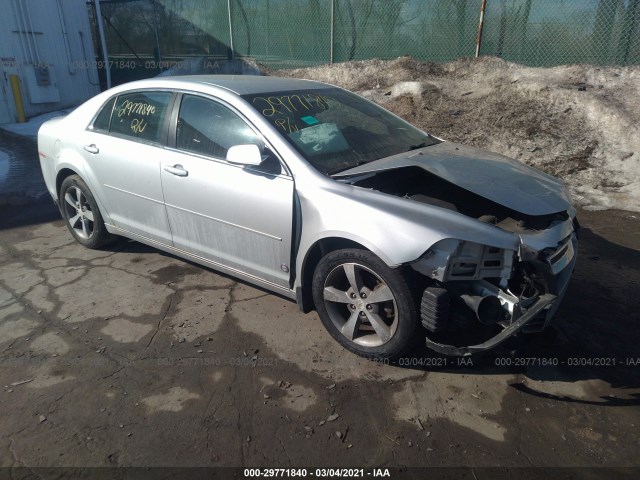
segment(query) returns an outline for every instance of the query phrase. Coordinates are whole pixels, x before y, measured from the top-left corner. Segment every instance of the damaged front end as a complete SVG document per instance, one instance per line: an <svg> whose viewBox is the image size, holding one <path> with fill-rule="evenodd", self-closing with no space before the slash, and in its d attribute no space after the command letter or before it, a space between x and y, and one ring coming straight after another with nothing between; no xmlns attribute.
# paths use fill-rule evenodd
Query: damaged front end
<svg viewBox="0 0 640 480"><path fill-rule="evenodd" d="M566 290L576 259L578 225L568 191L559 181L531 168L501 156L469 147L444 142L422 150L410 157L390 160L376 170L365 170L366 165L345 172L343 182L404 199L414 205L419 204L432 216L427 225L444 238L436 242L418 260L408 263L425 278L421 301L421 320L428 333L427 346L443 354L464 356L492 348L519 331L533 332L543 330L554 315Z"/></svg>
<svg viewBox="0 0 640 480"><path fill-rule="evenodd" d="M477 352L491 349L519 331L532 332L544 330L554 315L567 288L576 259L577 234L577 221L570 230L566 225L559 225L544 234L544 239L537 235L519 235L520 243L517 250L509 250L453 239L441 240L410 266L431 280L422 293L421 312L422 325L430 332L426 340L428 347L444 355L467 356ZM544 244L560 232L566 233L571 232L552 246L537 250L529 244Z"/></svg>

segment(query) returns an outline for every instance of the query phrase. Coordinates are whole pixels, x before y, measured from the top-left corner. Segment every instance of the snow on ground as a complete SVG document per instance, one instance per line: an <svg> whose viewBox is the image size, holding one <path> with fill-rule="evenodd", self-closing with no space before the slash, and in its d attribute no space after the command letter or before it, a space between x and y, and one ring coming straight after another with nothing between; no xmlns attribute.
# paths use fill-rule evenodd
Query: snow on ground
<svg viewBox="0 0 640 480"><path fill-rule="evenodd" d="M56 117L68 115L73 109L71 108L47 113L33 117L24 123L4 124L0 126L0 128L21 136L37 137L37 133L41 125L48 120Z"/></svg>
<svg viewBox="0 0 640 480"><path fill-rule="evenodd" d="M356 91L389 109L421 128L445 139L485 148L510 156L560 178L569 185L576 203L588 209L599 210L614 208L640 212L640 67L597 67L586 65L572 65L549 68L533 68L509 63L497 58L462 59L446 64L420 63L407 56L389 61L375 60L352 62L301 69L275 71L270 74L318 80Z"/></svg>

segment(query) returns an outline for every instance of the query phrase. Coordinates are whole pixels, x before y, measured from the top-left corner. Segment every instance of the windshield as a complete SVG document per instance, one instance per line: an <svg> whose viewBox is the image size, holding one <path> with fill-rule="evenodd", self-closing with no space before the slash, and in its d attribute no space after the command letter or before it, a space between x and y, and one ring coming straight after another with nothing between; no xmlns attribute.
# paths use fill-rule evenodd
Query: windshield
<svg viewBox="0 0 640 480"><path fill-rule="evenodd" d="M337 88L301 90L242 96L250 103L298 150L308 162L321 172L330 175L386 157L439 143L439 141L386 111L354 94Z"/></svg>

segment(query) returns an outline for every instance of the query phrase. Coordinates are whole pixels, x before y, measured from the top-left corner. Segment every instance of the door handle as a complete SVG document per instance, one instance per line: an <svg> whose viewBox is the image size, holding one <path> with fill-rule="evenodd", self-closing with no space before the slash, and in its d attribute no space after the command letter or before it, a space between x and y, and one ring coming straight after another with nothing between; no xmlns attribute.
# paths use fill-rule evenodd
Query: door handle
<svg viewBox="0 0 640 480"><path fill-rule="evenodd" d="M84 145L84 150L92 154L95 154L99 153L99 149L95 144L92 144L88 145Z"/></svg>
<svg viewBox="0 0 640 480"><path fill-rule="evenodd" d="M173 166L164 166L164 170L167 172L177 176L184 177L188 176L188 171L184 169L182 165L177 164Z"/></svg>

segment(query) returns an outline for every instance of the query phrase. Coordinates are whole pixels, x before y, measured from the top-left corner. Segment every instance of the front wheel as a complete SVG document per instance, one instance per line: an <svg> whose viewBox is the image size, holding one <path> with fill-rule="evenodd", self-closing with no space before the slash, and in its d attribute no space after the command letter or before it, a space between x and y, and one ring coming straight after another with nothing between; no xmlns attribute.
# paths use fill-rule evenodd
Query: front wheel
<svg viewBox="0 0 640 480"><path fill-rule="evenodd" d="M387 359L396 358L408 350L416 342L419 323L415 298L402 272L390 268L374 254L365 250L345 249L332 252L322 258L315 271L312 287L316 309L325 327L336 340L347 349L363 357Z"/></svg>
<svg viewBox="0 0 640 480"><path fill-rule="evenodd" d="M64 180L61 186L59 201L61 212L68 229L76 240L85 247L92 249L97 249L111 242L114 238L106 229L96 202L90 190L84 181L77 175L71 175Z"/></svg>

